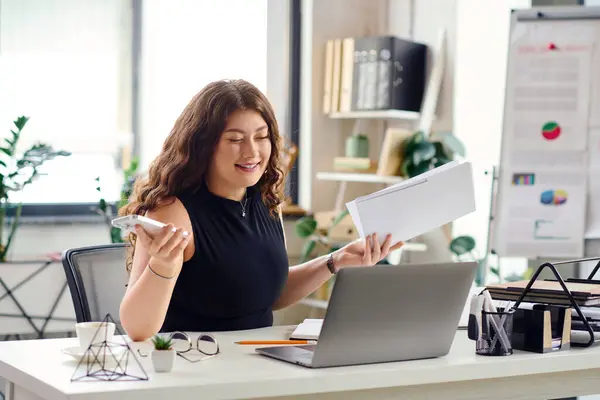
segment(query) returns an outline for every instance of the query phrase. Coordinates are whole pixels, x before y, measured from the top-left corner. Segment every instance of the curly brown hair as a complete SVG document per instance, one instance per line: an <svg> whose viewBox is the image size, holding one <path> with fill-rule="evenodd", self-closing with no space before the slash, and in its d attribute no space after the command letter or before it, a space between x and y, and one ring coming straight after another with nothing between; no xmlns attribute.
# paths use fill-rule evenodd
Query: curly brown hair
<svg viewBox="0 0 600 400"><path fill-rule="evenodd" d="M176 121L159 154L150 165L147 178L136 181L130 202L119 210L119 215L143 214L154 209L166 199L178 196L183 192L199 188L204 180L214 152L221 135L225 128L228 116L238 110L253 110L259 113L267 124L272 150L265 174L261 178L258 183L263 199L275 219L279 214L279 207L283 200L284 171L280 161L281 139L278 127L271 104L262 92L249 82L242 80L220 80L209 84L193 97ZM126 265L127 272L130 273L135 248L136 234L130 234L129 239L132 245Z"/></svg>

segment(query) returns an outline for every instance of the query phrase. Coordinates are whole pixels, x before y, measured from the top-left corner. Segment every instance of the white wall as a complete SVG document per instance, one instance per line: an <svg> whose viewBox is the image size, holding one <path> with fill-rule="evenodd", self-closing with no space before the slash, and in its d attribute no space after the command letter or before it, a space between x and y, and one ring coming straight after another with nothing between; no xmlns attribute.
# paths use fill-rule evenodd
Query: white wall
<svg viewBox="0 0 600 400"><path fill-rule="evenodd" d="M487 239L489 210L491 198L491 174L486 175L484 171L491 171L492 167L499 163L503 119L505 83L511 8L528 8L531 0L506 0L490 2L483 2L476 0L457 0L457 20L454 108L454 132L465 144L469 159L473 162L475 175L476 212L457 221L454 225L455 235L468 234L475 237L479 254L485 254ZM526 266L523 260L518 261L503 258L503 270L510 265L512 270L521 270Z"/></svg>
<svg viewBox="0 0 600 400"><path fill-rule="evenodd" d="M446 65L436 111L436 117L432 129L436 131L453 131L453 108L454 74L456 39L456 12L457 0L390 0L389 27L390 33L422 43L430 46L430 57L434 51L438 42L439 34L441 29L446 29ZM429 62L429 69L433 65Z"/></svg>

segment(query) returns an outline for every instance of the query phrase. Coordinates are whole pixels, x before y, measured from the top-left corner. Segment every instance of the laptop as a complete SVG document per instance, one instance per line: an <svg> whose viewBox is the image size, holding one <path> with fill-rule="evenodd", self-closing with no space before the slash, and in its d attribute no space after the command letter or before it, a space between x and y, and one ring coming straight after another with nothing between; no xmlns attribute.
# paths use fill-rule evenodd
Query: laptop
<svg viewBox="0 0 600 400"><path fill-rule="evenodd" d="M459 321L475 276L477 262L457 262L451 263L396 265L376 265L371 267L342 269L338 272L318 340L315 345L262 347L255 350L261 355L311 368L317 368L400 361L440 357L448 354L458 327Z"/></svg>

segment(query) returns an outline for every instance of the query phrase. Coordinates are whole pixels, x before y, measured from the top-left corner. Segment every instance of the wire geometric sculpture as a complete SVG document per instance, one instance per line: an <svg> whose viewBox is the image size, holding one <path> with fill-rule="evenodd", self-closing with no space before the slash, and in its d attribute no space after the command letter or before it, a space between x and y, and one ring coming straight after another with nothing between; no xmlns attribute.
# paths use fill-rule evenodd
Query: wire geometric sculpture
<svg viewBox="0 0 600 400"><path fill-rule="evenodd" d="M127 381L148 380L148 376L134 352L128 344L123 334L111 316L107 314L96 331L90 344L85 352L79 361L70 381L88 381L92 380L115 381ZM117 343L113 341L107 341L106 330L107 332L109 322L115 325L115 335L119 336L123 343ZM128 361L131 356L135 362L133 369L137 365L141 374L136 374L127 369L133 364ZM95 340L101 328L105 330L104 340L96 343ZM107 364L115 364L110 369Z"/></svg>

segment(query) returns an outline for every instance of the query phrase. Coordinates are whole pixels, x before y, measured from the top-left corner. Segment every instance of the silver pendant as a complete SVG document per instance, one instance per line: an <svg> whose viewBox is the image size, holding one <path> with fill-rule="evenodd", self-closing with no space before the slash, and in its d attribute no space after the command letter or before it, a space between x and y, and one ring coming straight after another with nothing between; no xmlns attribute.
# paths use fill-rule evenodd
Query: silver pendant
<svg viewBox="0 0 600 400"><path fill-rule="evenodd" d="M247 194L246 194L243 202L241 201L240 200L240 204L242 211L242 217L245 217L246 213L245 210L247 202Z"/></svg>

